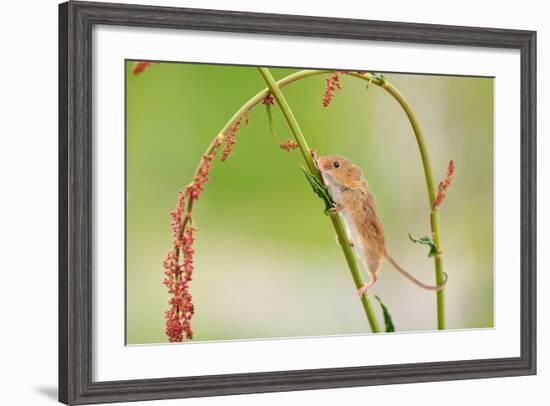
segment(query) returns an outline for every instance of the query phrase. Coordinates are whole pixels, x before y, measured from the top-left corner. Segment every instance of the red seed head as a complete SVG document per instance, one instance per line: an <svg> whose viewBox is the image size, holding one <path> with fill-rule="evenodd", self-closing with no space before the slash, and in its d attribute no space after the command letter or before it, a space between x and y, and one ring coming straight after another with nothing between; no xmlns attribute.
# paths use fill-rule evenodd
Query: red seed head
<svg viewBox="0 0 550 406"><path fill-rule="evenodd" d="M132 67L132 72L134 75L138 75L142 73L148 68L153 65L155 65L159 63L157 62L150 62L141 61L137 62L134 62L133 69Z"/></svg>
<svg viewBox="0 0 550 406"><path fill-rule="evenodd" d="M288 141L281 143L279 146L281 149L286 151L289 152L297 148L298 148L298 143L294 140L288 140Z"/></svg>
<svg viewBox="0 0 550 406"><path fill-rule="evenodd" d="M340 76L339 76L341 72L335 71L330 78L325 79L326 83L325 91L323 99L323 106L328 107L334 96L335 92L341 89Z"/></svg>
<svg viewBox="0 0 550 406"><path fill-rule="evenodd" d="M439 183L438 188L438 192L436 197L432 204L432 209L434 210L438 208L442 204L446 197L447 192L454 178L455 174L455 165L453 159L449 163L446 176L444 180Z"/></svg>

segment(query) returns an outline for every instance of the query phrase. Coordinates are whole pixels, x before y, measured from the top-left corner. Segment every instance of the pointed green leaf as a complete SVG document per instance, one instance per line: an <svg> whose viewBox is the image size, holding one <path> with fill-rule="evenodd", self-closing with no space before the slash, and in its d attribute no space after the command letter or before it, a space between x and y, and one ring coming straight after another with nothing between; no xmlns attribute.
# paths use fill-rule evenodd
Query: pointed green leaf
<svg viewBox="0 0 550 406"><path fill-rule="evenodd" d="M327 188L318 178L302 167L302 169L308 181L312 187L313 191L324 201L325 205L325 213L334 206L334 202Z"/></svg>
<svg viewBox="0 0 550 406"><path fill-rule="evenodd" d="M274 128L273 119L271 108L271 105L269 104L265 104L266 108L266 113L270 130L273 137L276 139L278 138Z"/></svg>
<svg viewBox="0 0 550 406"><path fill-rule="evenodd" d="M411 233L409 233L409 238L412 242L421 244L426 245L428 245L430 248L429 252L428 257L433 257L437 255L437 249L435 245L431 239L427 236L425 235L422 236L417 239L413 237Z"/></svg>
<svg viewBox="0 0 550 406"><path fill-rule="evenodd" d="M382 74L377 74L374 72L372 72L373 76L373 79L379 80L382 85L386 82L385 76Z"/></svg>
<svg viewBox="0 0 550 406"><path fill-rule="evenodd" d="M378 295L375 295L376 300L378 301L382 309L385 325L385 331L388 332L395 332L395 327L393 323L392 318L387 307L383 303Z"/></svg>

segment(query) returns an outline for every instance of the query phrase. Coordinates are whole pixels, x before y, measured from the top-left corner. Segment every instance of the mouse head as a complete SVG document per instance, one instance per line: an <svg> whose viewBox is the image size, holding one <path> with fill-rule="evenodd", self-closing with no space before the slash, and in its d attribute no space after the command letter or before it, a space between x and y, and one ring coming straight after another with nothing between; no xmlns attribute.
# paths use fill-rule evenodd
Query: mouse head
<svg viewBox="0 0 550 406"><path fill-rule="evenodd" d="M349 184L358 181L362 178L362 170L342 156L330 155L319 157L317 160L318 167L326 181L342 184Z"/></svg>

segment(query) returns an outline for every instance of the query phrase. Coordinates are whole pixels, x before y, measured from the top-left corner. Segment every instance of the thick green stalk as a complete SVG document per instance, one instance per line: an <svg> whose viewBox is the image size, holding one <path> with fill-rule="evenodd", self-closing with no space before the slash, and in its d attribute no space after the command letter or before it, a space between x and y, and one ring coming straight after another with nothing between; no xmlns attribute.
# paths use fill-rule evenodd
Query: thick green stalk
<svg viewBox="0 0 550 406"><path fill-rule="evenodd" d="M436 283L439 285L445 281L442 259L442 252L440 236L440 226L439 211L433 208L433 203L436 198L436 194L430 159L420 126L410 105L398 90L386 81L378 85L383 88L395 98L404 110L412 126L420 153L428 192L428 200L430 212L430 222L432 233L432 238L438 253L435 257L435 263ZM437 315L438 321L438 329L442 330L445 329L445 294L443 289L436 292Z"/></svg>
<svg viewBox="0 0 550 406"><path fill-rule="evenodd" d="M258 69L276 100L292 132L310 172L322 180L316 164L311 155L310 150L299 126L285 98L270 72L268 68L258 68ZM336 232L357 289L361 288L364 284L354 255L352 251L339 214L333 213L330 217ZM373 333L379 333L380 329L370 300L366 294L361 296L361 301L371 329Z"/></svg>

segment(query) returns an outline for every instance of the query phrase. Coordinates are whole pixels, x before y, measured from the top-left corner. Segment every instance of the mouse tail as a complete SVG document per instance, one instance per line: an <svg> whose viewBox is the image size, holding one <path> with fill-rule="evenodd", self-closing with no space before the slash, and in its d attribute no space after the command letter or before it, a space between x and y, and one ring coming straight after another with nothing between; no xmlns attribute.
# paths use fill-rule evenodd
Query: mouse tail
<svg viewBox="0 0 550 406"><path fill-rule="evenodd" d="M422 282L417 279L410 273L404 269L386 252L386 257L391 265L399 272L416 285L424 289L434 291L438 291L442 289L446 286L448 278L447 274L444 271L444 280L442 284L438 285L429 285Z"/></svg>

